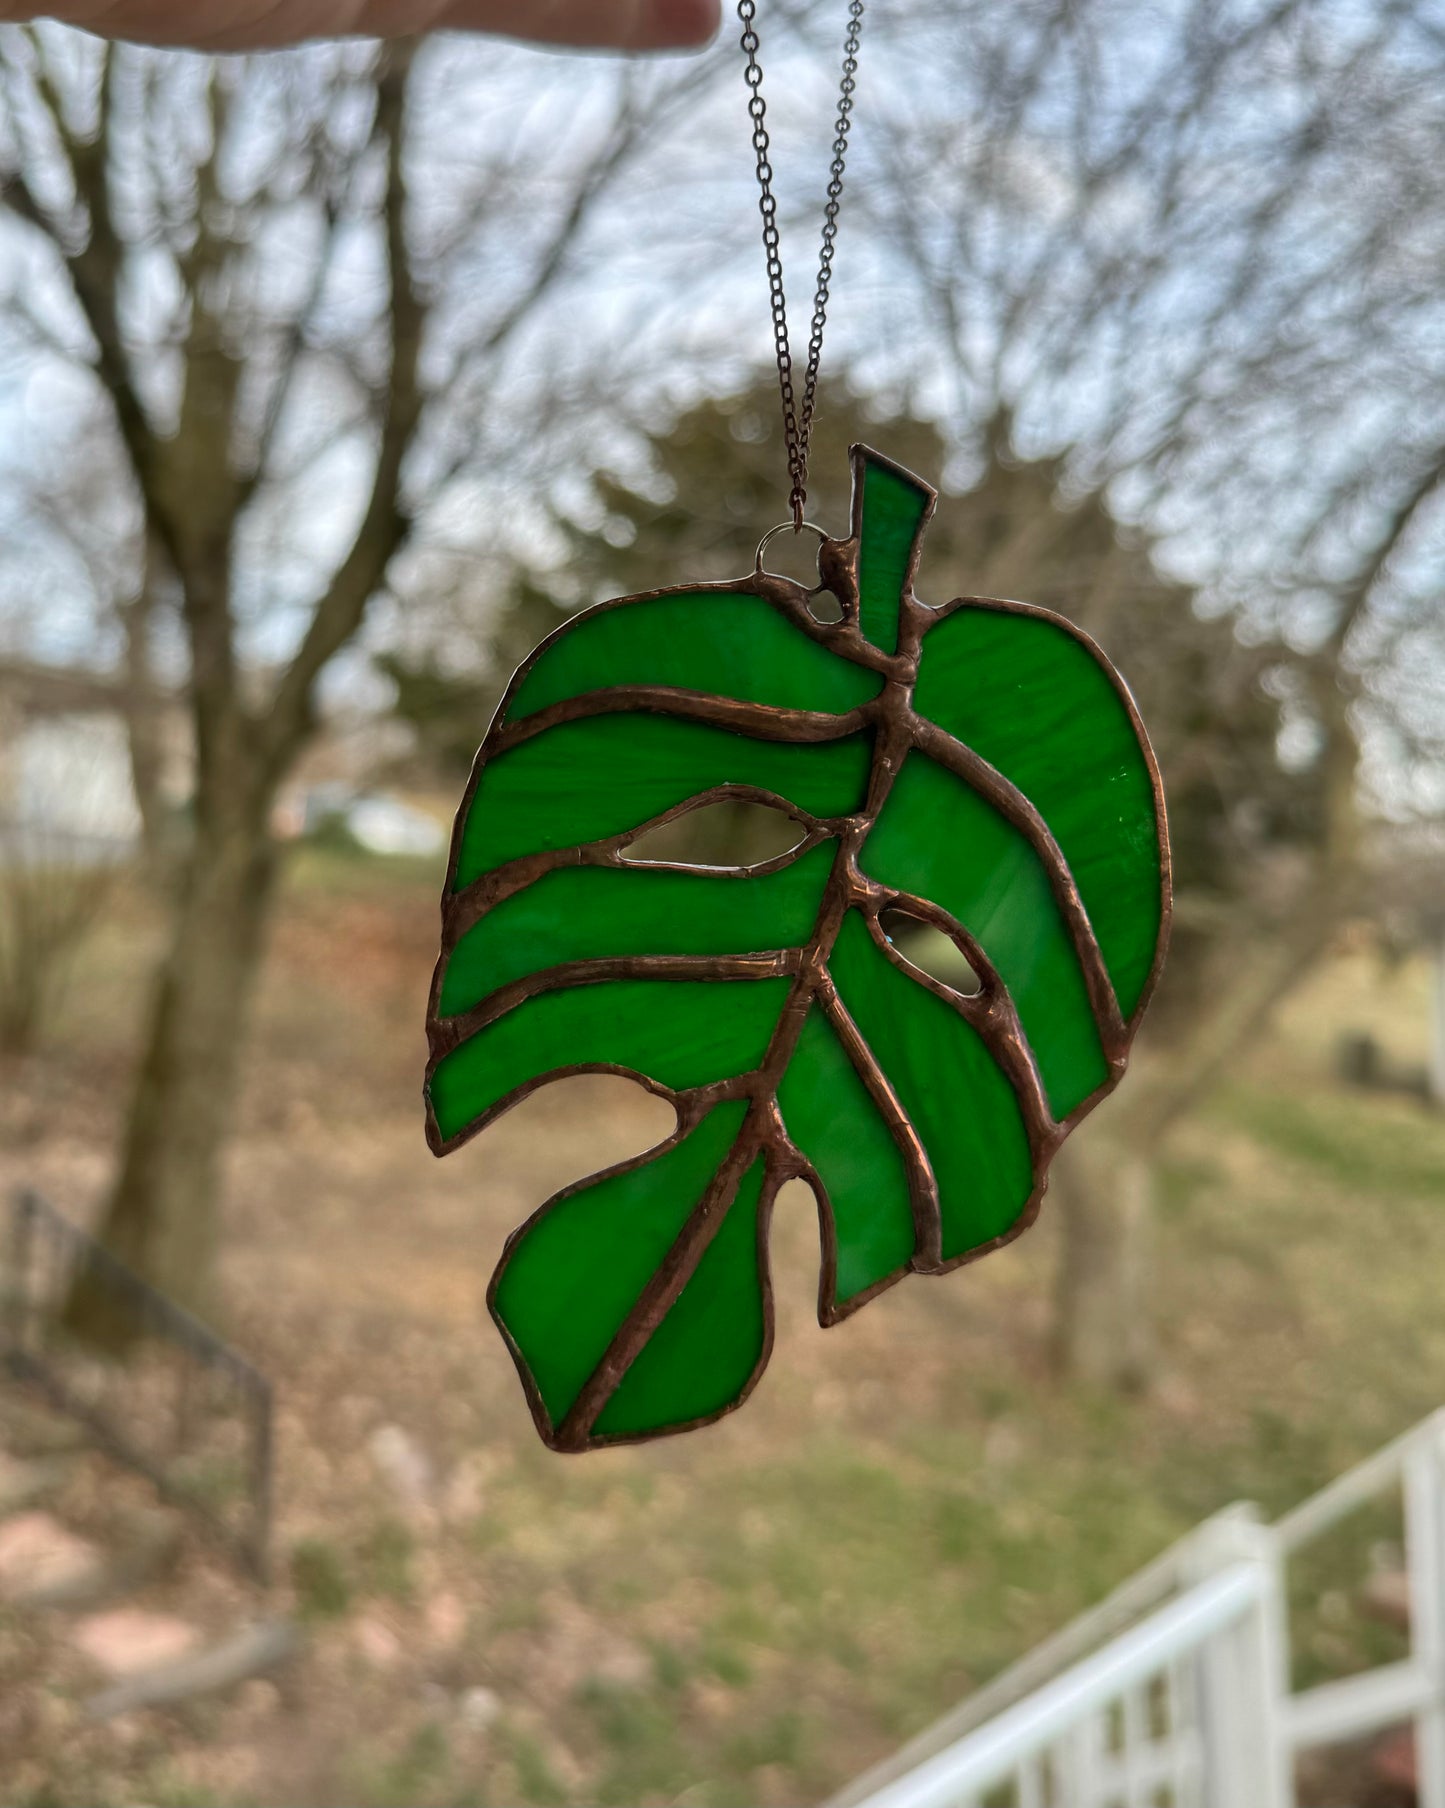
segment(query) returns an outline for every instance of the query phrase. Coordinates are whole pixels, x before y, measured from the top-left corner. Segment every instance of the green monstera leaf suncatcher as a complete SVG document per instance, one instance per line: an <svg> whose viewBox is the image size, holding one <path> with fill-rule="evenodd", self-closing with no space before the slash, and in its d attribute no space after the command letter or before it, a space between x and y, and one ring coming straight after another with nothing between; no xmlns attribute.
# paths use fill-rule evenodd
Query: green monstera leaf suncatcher
<svg viewBox="0 0 1445 1808"><path fill-rule="evenodd" d="M834 1324L907 1272L939 1273L1007 1242L1033 1219L1051 1157L1073 1125L1117 1083L1163 952L1169 901L1167 843L1158 773L1130 695L1096 647L1061 617L1014 603L965 598L934 610L915 598L912 579L935 491L897 466L856 446L851 535L822 543L819 570L842 619L820 621L804 587L759 569L743 581L666 590L593 607L544 641L515 675L483 745L455 829L429 1020L428 1135L435 1153L448 1154L545 1079L586 1070L627 1074L676 1105L676 1132L655 1149L558 1193L509 1238L488 1294L545 1441L564 1451L659 1435L710 1421L741 1403L766 1365L773 1331L766 1231L777 1187L800 1176L816 1194L821 1226L820 1322ZM800 839L788 854L743 870L629 859L629 845L657 825L725 799L769 804L795 819ZM899 916L947 935L978 979L956 988L909 959Z"/></svg>

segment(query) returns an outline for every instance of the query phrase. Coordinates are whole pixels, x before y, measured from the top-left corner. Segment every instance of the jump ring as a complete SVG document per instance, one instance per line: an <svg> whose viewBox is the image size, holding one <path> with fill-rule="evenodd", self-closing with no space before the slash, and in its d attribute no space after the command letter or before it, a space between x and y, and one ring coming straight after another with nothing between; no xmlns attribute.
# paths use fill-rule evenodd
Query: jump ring
<svg viewBox="0 0 1445 1808"><path fill-rule="evenodd" d="M791 519L767 531L759 543L755 557L755 575L764 575L763 557L768 544L778 535L784 533L794 533L806 529L817 535L820 548L831 536L818 524L805 520L797 528Z"/></svg>

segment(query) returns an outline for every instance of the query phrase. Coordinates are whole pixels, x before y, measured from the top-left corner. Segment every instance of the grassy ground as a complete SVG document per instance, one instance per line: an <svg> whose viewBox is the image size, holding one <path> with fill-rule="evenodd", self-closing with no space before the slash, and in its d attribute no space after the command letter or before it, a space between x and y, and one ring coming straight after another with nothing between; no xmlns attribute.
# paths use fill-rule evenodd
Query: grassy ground
<svg viewBox="0 0 1445 1808"><path fill-rule="evenodd" d="M901 1286L826 1335L812 1321L816 1237L805 1198L783 1201L776 1236L781 1331L770 1371L746 1409L708 1432L655 1446L563 1460L540 1448L482 1296L505 1233L553 1189L665 1131L669 1113L619 1081L573 1081L533 1100L443 1165L424 1150L417 1104L434 901L416 876L315 861L290 886L260 1006L230 1176L225 1277L231 1333L280 1387L276 1603L306 1617L308 1649L279 1687L92 1729L75 1706L85 1684L59 1622L0 1617L1 1799L7 1802L442 1804L795 1803L819 1798L895 1745L1214 1508L1241 1496L1281 1509L1445 1398L1445 1122L1407 1100L1343 1092L1329 1074L1339 1030L1372 1028L1402 1062L1421 1058L1424 975L1343 956L1285 1015L1275 1036L1176 1142L1156 1234L1157 1386L1127 1402L1059 1387L1043 1362L1055 1241L1050 1221L973 1271ZM91 952L83 989L45 1052L12 1079L4 1107L4 1171L85 1212L102 1186L131 1046L142 955L154 937L140 908L123 912ZM390 1493L368 1446L383 1425L402 1427L436 1476L420 1506ZM1306 1630L1304 1662L1320 1675L1349 1665L1359 1648L1328 1601ZM199 1545L156 1590L172 1606L223 1587Z"/></svg>

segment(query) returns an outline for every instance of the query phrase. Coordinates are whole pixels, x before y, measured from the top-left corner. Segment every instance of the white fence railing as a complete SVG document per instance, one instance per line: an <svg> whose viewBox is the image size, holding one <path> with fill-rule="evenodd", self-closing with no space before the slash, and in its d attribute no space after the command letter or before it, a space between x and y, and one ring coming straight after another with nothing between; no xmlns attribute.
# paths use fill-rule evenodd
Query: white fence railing
<svg viewBox="0 0 1445 1808"><path fill-rule="evenodd" d="M1304 1752L1411 1724L1414 1730L1419 1808L1445 1808L1445 1413L1437 1413L1271 1527L1243 1507L1219 1514L1096 1607L837 1798L829 1808L1294 1808L1294 1759ZM1293 1694L1285 1587L1290 1558L1345 1518L1395 1487L1402 1489L1411 1647L1407 1659Z"/></svg>

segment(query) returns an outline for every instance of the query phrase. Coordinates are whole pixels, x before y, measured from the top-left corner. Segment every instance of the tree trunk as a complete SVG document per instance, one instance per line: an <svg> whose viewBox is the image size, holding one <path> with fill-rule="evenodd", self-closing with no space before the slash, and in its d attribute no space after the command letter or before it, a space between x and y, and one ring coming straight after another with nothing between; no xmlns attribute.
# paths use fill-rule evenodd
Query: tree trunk
<svg viewBox="0 0 1445 1808"><path fill-rule="evenodd" d="M1311 972L1326 951L1349 900L1343 886L1323 884L1313 910L1302 904L1289 934L1230 976L1220 976L1213 1008L1199 1015L1186 1040L1172 1046L1167 1039L1150 1045L1147 1067L1136 1050L1137 1069L1126 1082L1126 1095L1108 1107L1109 1134L1091 1122L1062 1148L1052 1171L1063 1228L1063 1247L1056 1279L1053 1354L1058 1371L1106 1386L1144 1386L1152 1353L1149 1290L1150 1234L1157 1163L1173 1128L1203 1100L1262 1035L1277 1008Z"/></svg>
<svg viewBox="0 0 1445 1808"><path fill-rule="evenodd" d="M247 1006L260 958L276 866L264 802L246 797L247 787L233 782L230 794L197 800L198 830L176 906L171 946L157 980L116 1182L98 1235L108 1249L147 1280L200 1316L210 1316L218 1230L220 1161L235 1102ZM100 1296L94 1277L80 1277L67 1316L74 1328L109 1343L132 1335Z"/></svg>
<svg viewBox="0 0 1445 1808"><path fill-rule="evenodd" d="M1445 1108L1445 927L1435 934L1432 951L1431 1017L1431 1036L1428 1072L1430 1097L1437 1107Z"/></svg>
<svg viewBox="0 0 1445 1808"><path fill-rule="evenodd" d="M126 725L132 787L140 818L143 877L162 892L172 874L176 841L165 807L161 783L164 761L162 726L154 700L132 696L126 702Z"/></svg>
<svg viewBox="0 0 1445 1808"><path fill-rule="evenodd" d="M146 534L144 570L136 595L120 607L119 618L123 633L124 710L132 785L140 819L144 877L162 891L175 878L176 840L163 797L165 751L163 712L166 706L153 670L151 636L159 585L162 556L152 531Z"/></svg>
<svg viewBox="0 0 1445 1808"><path fill-rule="evenodd" d="M1147 1386L1154 1352L1148 1281L1155 1175L1152 1159L1106 1139L1096 1146L1069 1143L1055 1160L1051 1185L1062 1235L1055 1296L1054 1365L1060 1373L1094 1386L1133 1391Z"/></svg>

